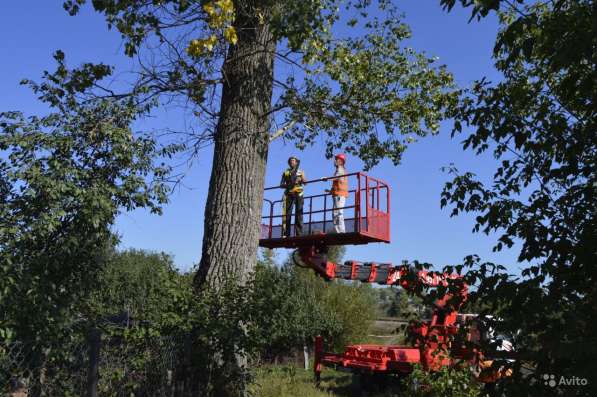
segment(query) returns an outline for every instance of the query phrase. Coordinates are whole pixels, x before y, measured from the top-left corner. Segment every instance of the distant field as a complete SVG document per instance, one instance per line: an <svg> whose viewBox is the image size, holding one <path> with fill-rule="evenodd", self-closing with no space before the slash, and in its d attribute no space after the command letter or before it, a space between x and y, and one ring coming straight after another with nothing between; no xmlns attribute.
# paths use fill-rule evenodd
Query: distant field
<svg viewBox="0 0 597 397"><path fill-rule="evenodd" d="M361 343L388 345L400 344L404 343L405 335L404 328L407 324L407 322L400 319L392 318L382 318L375 321L367 336L366 340L358 341Z"/></svg>

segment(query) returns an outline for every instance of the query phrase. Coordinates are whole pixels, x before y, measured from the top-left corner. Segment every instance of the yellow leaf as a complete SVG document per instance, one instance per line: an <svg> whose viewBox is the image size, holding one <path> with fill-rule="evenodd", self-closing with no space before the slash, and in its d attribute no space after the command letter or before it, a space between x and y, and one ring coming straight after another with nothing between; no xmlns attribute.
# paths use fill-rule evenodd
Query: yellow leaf
<svg viewBox="0 0 597 397"><path fill-rule="evenodd" d="M238 40L237 34L235 29L233 26L229 26L225 29L224 34L224 36L228 42L229 42L235 46Z"/></svg>
<svg viewBox="0 0 597 397"><path fill-rule="evenodd" d="M219 0L214 3L225 13L228 14L232 14L234 11L234 6L232 0Z"/></svg>
<svg viewBox="0 0 597 397"><path fill-rule="evenodd" d="M217 41L217 37L215 35L211 35L208 39L204 40L203 47L209 51L212 51Z"/></svg>
<svg viewBox="0 0 597 397"><path fill-rule="evenodd" d="M206 51L212 51L217 42L217 38L216 35L212 35L206 39L196 39L192 40L186 50L189 55L197 57L202 56Z"/></svg>
<svg viewBox="0 0 597 397"><path fill-rule="evenodd" d="M210 16L214 16L212 15L216 14L216 10L212 2L208 3L207 3L203 6L203 10Z"/></svg>

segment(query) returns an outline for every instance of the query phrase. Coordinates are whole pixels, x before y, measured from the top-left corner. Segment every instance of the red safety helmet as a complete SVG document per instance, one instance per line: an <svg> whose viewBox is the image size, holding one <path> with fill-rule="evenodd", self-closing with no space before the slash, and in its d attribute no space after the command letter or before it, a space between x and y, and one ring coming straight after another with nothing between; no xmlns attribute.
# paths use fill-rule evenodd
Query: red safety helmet
<svg viewBox="0 0 597 397"><path fill-rule="evenodd" d="M343 164L347 163L346 162L346 158L344 154L342 153L338 153L340 154L335 155L335 159L339 159L342 160Z"/></svg>

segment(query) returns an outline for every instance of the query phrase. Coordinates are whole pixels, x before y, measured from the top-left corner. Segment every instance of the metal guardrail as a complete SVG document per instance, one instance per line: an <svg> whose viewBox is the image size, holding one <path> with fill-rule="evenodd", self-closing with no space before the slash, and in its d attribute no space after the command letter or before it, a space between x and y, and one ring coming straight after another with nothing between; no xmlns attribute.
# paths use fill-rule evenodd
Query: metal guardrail
<svg viewBox="0 0 597 397"><path fill-rule="evenodd" d="M341 209L353 211L353 215L345 218L345 223L347 224L346 233L358 233L384 241L390 241L390 186L384 181L361 172L357 172L339 176L325 177L309 181L304 184L306 186L329 181L347 176L350 188L346 203ZM317 233L329 233L333 231L327 228L333 226L333 205L331 201L332 193L319 193L303 197L303 219L307 218L303 228L305 235L311 235ZM274 239L282 237L282 226L285 216L282 210L284 199L272 199L264 198L264 215L262 215L262 226L260 239ZM265 192L284 188L279 186L272 186L265 189Z"/></svg>

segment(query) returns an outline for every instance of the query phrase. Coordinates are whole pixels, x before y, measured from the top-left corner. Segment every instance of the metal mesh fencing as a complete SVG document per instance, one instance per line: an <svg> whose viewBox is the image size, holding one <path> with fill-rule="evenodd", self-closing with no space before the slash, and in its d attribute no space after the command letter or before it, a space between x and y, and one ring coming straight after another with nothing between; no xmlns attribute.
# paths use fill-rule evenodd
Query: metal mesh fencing
<svg viewBox="0 0 597 397"><path fill-rule="evenodd" d="M155 396L176 397L189 395L188 371L185 365L187 359L184 337L163 336L157 337L128 338L98 335L98 338L82 338L57 346L47 347L40 343L32 343L16 342L0 344L0 396L20 397L41 396L103 396L128 397Z"/></svg>
<svg viewBox="0 0 597 397"><path fill-rule="evenodd" d="M54 349L35 343L12 342L12 343L0 345L0 383L3 387L2 391L3 395L14 396L75 396L82 395L79 391L84 390L87 362L87 347L86 343L75 342L65 345L59 350Z"/></svg>

